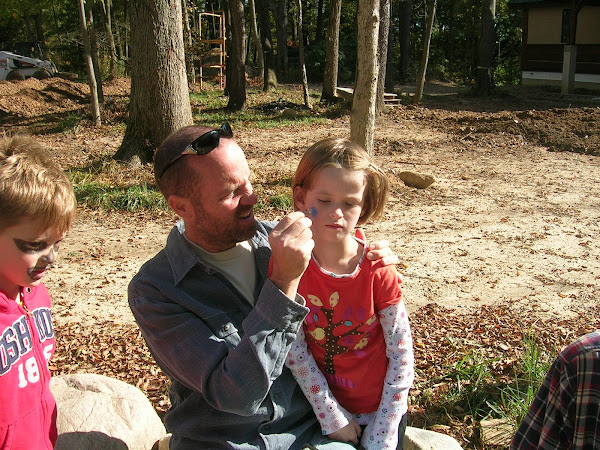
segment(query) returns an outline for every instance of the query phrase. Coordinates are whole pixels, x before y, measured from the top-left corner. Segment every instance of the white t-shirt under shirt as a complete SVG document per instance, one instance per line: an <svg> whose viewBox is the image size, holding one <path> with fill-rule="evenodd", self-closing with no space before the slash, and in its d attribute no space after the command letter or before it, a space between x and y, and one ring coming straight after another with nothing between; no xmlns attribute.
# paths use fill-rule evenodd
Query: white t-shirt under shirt
<svg viewBox="0 0 600 450"><path fill-rule="evenodd" d="M216 253L210 253L191 241L186 238L196 252L208 266L223 273L233 285L244 297L250 304L254 305L254 292L256 280L256 269L252 246L249 241L242 242L230 249Z"/></svg>

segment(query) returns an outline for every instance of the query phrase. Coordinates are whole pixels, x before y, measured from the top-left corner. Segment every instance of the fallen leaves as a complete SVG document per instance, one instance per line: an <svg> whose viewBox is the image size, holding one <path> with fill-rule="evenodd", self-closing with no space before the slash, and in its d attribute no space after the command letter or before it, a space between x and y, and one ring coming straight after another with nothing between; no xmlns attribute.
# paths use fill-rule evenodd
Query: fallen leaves
<svg viewBox="0 0 600 450"><path fill-rule="evenodd" d="M478 448L478 419L472 417L459 405L451 411L438 411L435 406L460 382L447 375L458 365L467 364L465 356L472 352L492 362L490 366L495 376L493 383L509 383L513 377L515 364L520 361L524 334L534 335L541 346L554 358L563 346L580 336L600 327L600 315L598 311L583 313L574 319L542 319L521 315L505 306L482 306L466 314L434 304L430 304L412 313L410 318L414 345L416 378L411 393L409 425L440 430L455 437L464 448ZM161 417L169 407L167 389L169 381L157 366L148 350L139 330L135 324L120 325L110 321L102 321L91 327L73 323L56 325L57 350L49 368L54 375L73 373L98 373L118 379L140 388L147 396ZM460 380L462 388L467 388L474 380Z"/></svg>
<svg viewBox="0 0 600 450"><path fill-rule="evenodd" d="M444 432L455 437L464 448L481 448L478 418L474 418L458 405L450 412L441 406L448 403L446 398L454 390L467 389L475 380L451 376L458 370L464 369L464 373L470 373L466 366L486 360L494 376L488 380L477 380L488 389L494 390L507 385L514 380L515 367L522 359L524 335L532 336L553 360L563 347L580 336L600 328L600 315L597 310L583 312L574 319L541 319L528 315L523 315L507 306L481 306L465 314L431 303L412 313L410 318L414 346L416 379L410 394L411 399L409 425L432 429L441 425L446 427Z"/></svg>
<svg viewBox="0 0 600 450"><path fill-rule="evenodd" d="M167 392L168 379L157 366L148 350L139 330L135 324L120 325L110 321L102 321L91 327L84 327L77 323L68 323L55 326L56 333L57 347L50 369L53 375L76 373L95 373L118 379L141 389L147 396L161 417L170 405Z"/></svg>

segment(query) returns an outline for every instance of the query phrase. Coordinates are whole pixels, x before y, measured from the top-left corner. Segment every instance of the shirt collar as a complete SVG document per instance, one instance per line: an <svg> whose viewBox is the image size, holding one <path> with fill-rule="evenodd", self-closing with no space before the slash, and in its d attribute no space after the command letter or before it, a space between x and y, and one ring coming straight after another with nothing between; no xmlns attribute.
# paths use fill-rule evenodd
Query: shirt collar
<svg viewBox="0 0 600 450"><path fill-rule="evenodd" d="M173 228L168 236L165 251L173 272L174 281L177 285L196 264L200 264L205 271L214 274L215 270L204 264L187 240L184 236L185 228L184 222L181 219ZM266 278L266 269L271 253L268 241L268 233L271 229L265 229L264 224L259 221L257 222L258 232L251 238L251 243L255 251L255 256L261 277Z"/></svg>
<svg viewBox="0 0 600 450"><path fill-rule="evenodd" d="M167 239L167 244L165 250L170 264L173 271L174 283L178 284L187 274L200 260L192 248L188 243L183 234L185 231L185 224L181 219L172 229Z"/></svg>

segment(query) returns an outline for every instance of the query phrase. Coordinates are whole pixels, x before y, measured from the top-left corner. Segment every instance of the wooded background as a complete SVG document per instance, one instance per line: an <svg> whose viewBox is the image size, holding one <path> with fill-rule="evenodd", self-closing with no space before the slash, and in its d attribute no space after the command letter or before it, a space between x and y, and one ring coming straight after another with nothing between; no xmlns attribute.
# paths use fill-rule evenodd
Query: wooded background
<svg viewBox="0 0 600 450"><path fill-rule="evenodd" d="M310 108L307 83L323 83L322 100L331 100L339 83L354 85L351 119L351 139L372 153L375 120L383 107L384 91L393 92L395 84L415 81L417 86L414 103L420 102L426 77L473 85L479 94L487 95L495 85L519 82L520 12L508 8L507 0L366 0L245 0L214 1L156 0L79 0L77 9L65 0L0 0L0 43L10 51L15 41L38 41L61 70L87 75L91 96L91 114L95 125L101 125L100 106L103 102L102 79L131 76L131 92L126 133L114 158L134 164L151 161L153 153L163 139L178 128L193 123L188 94L188 82L195 82L200 66L219 63L220 40L224 39L226 81L220 83L229 99L228 110L239 111L246 107L246 77L262 76L264 91L276 87L278 82L302 82L305 94L305 107ZM201 20L202 12L224 11L224 28L215 20Z"/></svg>
<svg viewBox="0 0 600 450"><path fill-rule="evenodd" d="M86 75L78 12L75 3L64 0L0 0L0 48L9 51L16 41L40 41L47 49L50 57L61 70ZM473 83L478 63L478 47L481 36L482 0L438 0L432 31L427 78L468 84ZM255 2L250 0L243 4L246 27L245 63L249 76L262 75L253 28L260 32L260 15L269 12L269 38L278 82L302 82L298 58L297 4L295 0L256 0L256 12L259 17L259 27L253 26L251 10ZM92 51L97 54L102 77L127 75L130 71L131 41L130 21L142 18L133 17L130 6L133 0L87 0L85 4L90 30ZM433 0L391 0L387 73L389 83L415 82L421 58L426 24ZM494 80L496 84L517 84L520 80L519 60L521 27L521 11L509 9L506 0L498 0L495 6L495 61ZM332 7L339 0L302 0L304 48L308 81L314 83L322 82L325 69L329 25ZM340 84L352 84L355 78L357 39L358 0L341 0L339 38L338 79ZM201 49L198 40L198 12L230 9L230 2L186 0L182 3L188 73L189 80L193 63L197 64Z"/></svg>

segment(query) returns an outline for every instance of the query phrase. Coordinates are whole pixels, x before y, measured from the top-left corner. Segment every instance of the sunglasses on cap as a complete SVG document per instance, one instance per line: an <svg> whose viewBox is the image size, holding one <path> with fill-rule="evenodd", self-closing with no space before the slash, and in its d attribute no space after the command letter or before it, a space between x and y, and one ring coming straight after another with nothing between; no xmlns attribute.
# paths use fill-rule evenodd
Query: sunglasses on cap
<svg viewBox="0 0 600 450"><path fill-rule="evenodd" d="M184 156L189 155L206 155L216 148L219 144L220 137L233 138L233 132L228 122L225 122L218 128L207 132L201 135L190 144L179 154L166 164L158 178L162 178L167 169L171 166L178 160Z"/></svg>

